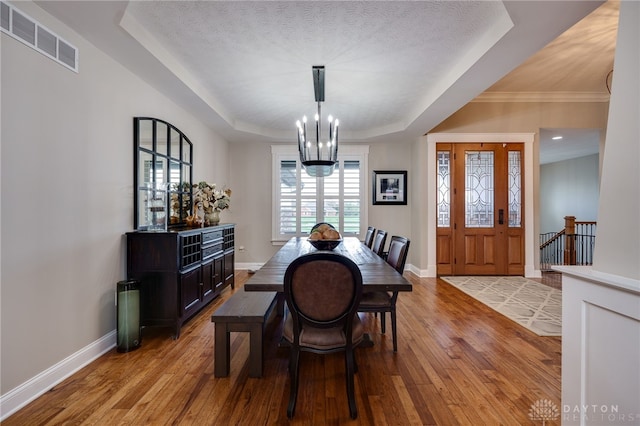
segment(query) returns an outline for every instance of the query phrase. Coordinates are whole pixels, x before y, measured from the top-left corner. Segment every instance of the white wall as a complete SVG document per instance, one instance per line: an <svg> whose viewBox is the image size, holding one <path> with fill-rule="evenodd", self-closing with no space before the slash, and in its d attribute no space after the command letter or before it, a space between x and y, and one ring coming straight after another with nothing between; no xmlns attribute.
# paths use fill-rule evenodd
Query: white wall
<svg viewBox="0 0 640 426"><path fill-rule="evenodd" d="M228 145L209 128L163 95L32 3L19 1L17 7L79 48L79 74L70 71L12 38L2 34L1 87L2 91L1 166L1 391L3 396L23 383L115 330L114 293L117 281L126 277L125 239L123 234L132 229L133 203L133 116L143 115L165 119L180 128L194 143L194 178L228 184Z"/></svg>
<svg viewBox="0 0 640 426"><path fill-rule="evenodd" d="M598 225L593 267L566 266L557 268L563 273L563 283L566 287L563 297L562 382L563 425L638 424L640 409L640 269L640 186L640 128L638 121L640 112L640 3L633 1L622 1L621 5L614 67L615 71L603 161L598 216Z"/></svg>
<svg viewBox="0 0 640 426"><path fill-rule="evenodd" d="M540 166L540 233L557 232L564 229L564 216L575 216L577 221L597 221L597 217L599 194L599 154L546 164Z"/></svg>
<svg viewBox="0 0 640 426"><path fill-rule="evenodd" d="M594 270L640 280L640 129L639 121L640 113L640 52L639 44L640 38L640 8L636 2L621 2L618 39L614 64L615 69L610 103L609 118L603 157L600 201L598 215L599 219L594 257Z"/></svg>

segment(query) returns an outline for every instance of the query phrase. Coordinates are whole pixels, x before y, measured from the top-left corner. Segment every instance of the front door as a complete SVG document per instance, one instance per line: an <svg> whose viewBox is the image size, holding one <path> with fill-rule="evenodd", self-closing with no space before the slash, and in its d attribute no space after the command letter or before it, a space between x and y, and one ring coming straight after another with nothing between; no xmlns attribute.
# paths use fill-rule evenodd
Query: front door
<svg viewBox="0 0 640 426"><path fill-rule="evenodd" d="M438 275L524 275L524 262L523 195L523 145L514 143L479 143L475 144L437 144L438 160L438 218L437 241Z"/></svg>

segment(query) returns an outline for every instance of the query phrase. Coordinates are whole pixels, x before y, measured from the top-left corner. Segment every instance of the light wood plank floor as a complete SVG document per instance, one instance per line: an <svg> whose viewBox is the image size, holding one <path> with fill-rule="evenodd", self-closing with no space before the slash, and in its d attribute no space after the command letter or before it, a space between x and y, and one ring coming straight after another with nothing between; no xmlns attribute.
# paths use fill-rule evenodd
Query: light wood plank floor
<svg viewBox="0 0 640 426"><path fill-rule="evenodd" d="M301 359L301 386L294 420L289 422L286 416L289 388L287 364L288 350L277 346L281 332L280 321L274 321L268 328L265 349L265 374L263 378L249 378L247 361L249 345L247 333L233 333L231 340L231 370L229 378L214 378L213 373L214 326L210 321L211 314L232 292L231 288L185 325L179 340L172 340L170 329L145 329L141 349L124 354L111 351L4 421L4 425L211 425L337 424L422 425L513 425L542 424L529 419L530 408L537 400L548 400L560 407L561 338L537 336L438 279L425 279L406 273L414 286L413 293L401 293L398 302L399 349L393 354L389 327L385 336L380 334L379 320L371 314L361 314L375 344L373 348L357 348L356 355L359 368L355 385L359 417L354 422L349 417L344 376L344 362L341 354L325 356L303 353ZM236 292L248 278L245 271L237 271ZM548 420L546 425L561 424Z"/></svg>

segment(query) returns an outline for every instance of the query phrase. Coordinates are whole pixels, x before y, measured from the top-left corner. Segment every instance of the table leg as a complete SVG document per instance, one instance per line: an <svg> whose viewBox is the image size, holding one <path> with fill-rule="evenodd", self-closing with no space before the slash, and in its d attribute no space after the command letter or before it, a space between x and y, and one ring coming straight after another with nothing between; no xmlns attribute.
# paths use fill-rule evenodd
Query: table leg
<svg viewBox="0 0 640 426"><path fill-rule="evenodd" d="M369 333L364 333L363 335L363 339L359 346L362 347L367 348L372 347L374 346L374 342L373 342Z"/></svg>

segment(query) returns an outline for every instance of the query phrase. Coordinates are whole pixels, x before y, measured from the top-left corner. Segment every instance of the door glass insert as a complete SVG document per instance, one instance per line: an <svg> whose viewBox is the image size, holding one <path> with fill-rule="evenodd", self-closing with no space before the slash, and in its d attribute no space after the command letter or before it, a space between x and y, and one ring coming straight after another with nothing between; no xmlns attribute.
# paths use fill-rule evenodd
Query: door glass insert
<svg viewBox="0 0 640 426"><path fill-rule="evenodd" d="M494 153L491 151L467 151L465 154L465 226L471 228L489 228L494 226Z"/></svg>
<svg viewBox="0 0 640 426"><path fill-rule="evenodd" d="M438 218L437 225L439 227L450 227L450 196L451 176L450 151L438 151L437 155L438 165L438 184L437 217Z"/></svg>
<svg viewBox="0 0 640 426"><path fill-rule="evenodd" d="M521 227L521 213L522 209L521 194L521 172L521 155L520 151L508 151L509 195L509 227Z"/></svg>

